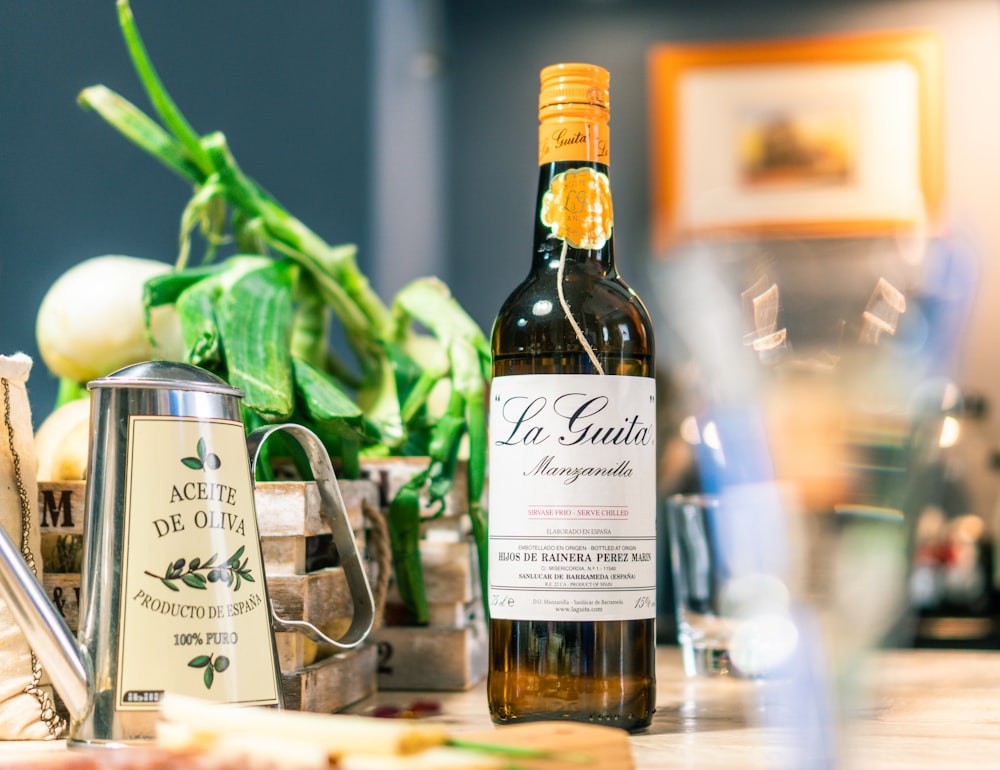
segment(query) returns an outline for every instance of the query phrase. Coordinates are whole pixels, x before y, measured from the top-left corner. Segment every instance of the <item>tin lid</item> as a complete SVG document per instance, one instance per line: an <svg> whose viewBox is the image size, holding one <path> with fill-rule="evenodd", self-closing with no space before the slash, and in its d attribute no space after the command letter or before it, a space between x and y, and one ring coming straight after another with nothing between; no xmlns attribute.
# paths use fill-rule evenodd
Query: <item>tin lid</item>
<svg viewBox="0 0 1000 770"><path fill-rule="evenodd" d="M242 398L244 394L241 390L230 385L221 378L199 367L189 364L171 361L149 361L126 366L102 378L93 380L87 383L88 390L93 390L97 388L133 388L183 390L214 393Z"/></svg>

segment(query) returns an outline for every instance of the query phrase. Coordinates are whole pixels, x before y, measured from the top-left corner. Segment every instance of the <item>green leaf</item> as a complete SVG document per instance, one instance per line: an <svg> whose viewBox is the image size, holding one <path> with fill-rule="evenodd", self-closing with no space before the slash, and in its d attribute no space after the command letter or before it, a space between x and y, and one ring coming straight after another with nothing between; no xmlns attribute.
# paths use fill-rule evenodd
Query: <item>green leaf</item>
<svg viewBox="0 0 1000 770"><path fill-rule="evenodd" d="M191 587L197 589L206 589L206 581L202 576L196 573L188 573L181 578L182 582Z"/></svg>
<svg viewBox="0 0 1000 770"><path fill-rule="evenodd" d="M293 356L292 360L295 389L300 407L309 422L321 425L339 437L351 440L364 439L372 441L379 440L377 435L370 435L370 426L359 406L340 386L330 375L314 367L303 359Z"/></svg>
<svg viewBox="0 0 1000 770"><path fill-rule="evenodd" d="M160 578L164 586L173 591L178 592L180 589L174 585L169 580L164 578Z"/></svg>
<svg viewBox="0 0 1000 770"><path fill-rule="evenodd" d="M220 228L218 211L220 204L224 207L225 189L218 181L216 175L211 175L189 201L182 214L179 238L179 247L176 266L179 270L187 267L191 244L191 234L200 224L202 232L209 240L209 252L205 258L206 263L210 259L220 237L216 229Z"/></svg>
<svg viewBox="0 0 1000 770"><path fill-rule="evenodd" d="M181 293L200 281L217 274L225 267L220 264L211 265L172 271L155 276L146 281L143 288L143 305L148 310L153 307L175 303L179 297Z"/></svg>
<svg viewBox="0 0 1000 770"><path fill-rule="evenodd" d="M175 305L187 359L191 363L204 366L208 362L221 361L220 335L216 319L215 307L222 290L222 279L220 275L215 275L193 284L181 292L176 301Z"/></svg>
<svg viewBox="0 0 1000 770"><path fill-rule="evenodd" d="M188 666L196 668L200 668L208 666L211 664L211 656L205 655L199 655L189 661Z"/></svg>
<svg viewBox="0 0 1000 770"><path fill-rule="evenodd" d="M249 272L239 278L219 300L218 315L230 384L243 390L245 404L269 419L287 419L294 407L290 345L293 310L291 296L291 264L275 262Z"/></svg>
<svg viewBox="0 0 1000 770"><path fill-rule="evenodd" d="M321 266L325 273L331 276L338 276L345 272L346 267L356 263L357 249L356 244L344 244L317 251L316 257L317 263Z"/></svg>
<svg viewBox="0 0 1000 770"><path fill-rule="evenodd" d="M417 624L429 623L429 608L424 584L419 546L420 534L420 506L419 491L427 479L428 470L415 475L402 486L390 504L387 522L390 536L390 547L398 592L405 605L413 611Z"/></svg>
<svg viewBox="0 0 1000 770"><path fill-rule="evenodd" d="M483 358L474 342L461 338L454 338L448 348L453 374L453 386L465 401L464 410L469 452L467 468L467 508L480 565L488 564L488 523L481 501L485 487L488 435L485 393L487 374ZM487 569L480 568L480 575L483 597L488 595Z"/></svg>
<svg viewBox="0 0 1000 770"><path fill-rule="evenodd" d="M237 281L248 272L262 266L271 264L271 260L266 257L237 255L216 266L214 271L181 291L174 303L188 362L211 369L222 363L222 341L217 314L218 300Z"/></svg>
<svg viewBox="0 0 1000 770"><path fill-rule="evenodd" d="M294 291L296 309L293 324L291 347L293 357L301 358L317 369L324 367L329 351L329 329L332 312L317 289L315 279L311 273L306 270L300 270Z"/></svg>
<svg viewBox="0 0 1000 770"><path fill-rule="evenodd" d="M386 446L394 449L403 443L405 436L394 370L391 361L384 351L380 351L380 355L374 364L377 368L371 372L370 381L359 391L358 401L367 418L376 426Z"/></svg>
<svg viewBox="0 0 1000 770"><path fill-rule="evenodd" d="M424 335L413 335L406 341L405 345L395 346L401 351L397 354L391 354L398 371L403 367L402 361L408 361L410 366L417 370L417 376L408 386L399 382L403 421L410 427L414 420L422 417L422 411L431 392L439 381L448 376L450 369L450 365L445 347L437 339Z"/></svg>
<svg viewBox="0 0 1000 770"><path fill-rule="evenodd" d="M185 457L187 458L182 458L181 462L187 467L191 469L200 470L204 467L202 461L195 457Z"/></svg>
<svg viewBox="0 0 1000 770"><path fill-rule="evenodd" d="M489 357L490 353L489 344L481 329L452 296L447 286L436 278L421 278L407 285L394 297L393 308L394 320L398 323L405 321L407 317L416 319L430 330L439 339L446 344L452 339L458 338L468 340L479 354Z"/></svg>
<svg viewBox="0 0 1000 770"><path fill-rule="evenodd" d="M141 110L122 96L102 85L96 85L82 90L77 100L81 106L93 110L124 136L178 174L197 184L202 182L205 175L189 158L182 145Z"/></svg>
<svg viewBox="0 0 1000 770"><path fill-rule="evenodd" d="M245 550L245 546L240 546L236 552L229 558L228 562L231 566L236 567L238 566L241 558Z"/></svg>
<svg viewBox="0 0 1000 770"><path fill-rule="evenodd" d="M303 398L305 407L310 418L321 422L334 421L340 419L360 421L363 414L361 409L333 378L301 358L293 356L292 361L296 387Z"/></svg>
<svg viewBox="0 0 1000 770"><path fill-rule="evenodd" d="M317 435L334 463L338 476L342 479L360 479L360 453L362 445L369 447L377 444L379 437L377 429L363 417L356 427L352 421L323 422L312 419L306 412L301 392L298 392L296 409L290 422L306 425ZM296 453L294 444L290 453L300 478L307 480L312 479L313 475L307 459L301 449Z"/></svg>
<svg viewBox="0 0 1000 770"><path fill-rule="evenodd" d="M211 173L211 164L201 147L199 137L178 109L163 85L150 59L137 29L128 0L118 0L117 6L120 26L131 58L137 73L155 110L166 125L173 133L192 161L204 173Z"/></svg>
<svg viewBox="0 0 1000 770"><path fill-rule="evenodd" d="M447 412L439 418L433 430L429 451L432 461L428 470L430 482L428 489L428 496L431 504L439 504L443 511L445 497L452 487L457 465L459 451L465 430L464 407L464 400L460 394L453 390Z"/></svg>
<svg viewBox="0 0 1000 770"><path fill-rule="evenodd" d="M262 254L267 253L267 247L261 237L260 228L262 221L258 218L252 218L241 208L237 207L232 211L231 224L237 250L243 253L257 253Z"/></svg>
<svg viewBox="0 0 1000 770"><path fill-rule="evenodd" d="M214 668L211 666L206 666L203 676L204 683L207 689L211 689L212 685L214 681Z"/></svg>
<svg viewBox="0 0 1000 770"><path fill-rule="evenodd" d="M215 364L221 364L223 356L221 337L217 315L218 301L230 288L237 281L248 272L272 263L268 257L236 255L217 266L206 276L184 288L177 296L175 306L180 325L188 362L210 368ZM200 269L183 270L184 274L196 272Z"/></svg>

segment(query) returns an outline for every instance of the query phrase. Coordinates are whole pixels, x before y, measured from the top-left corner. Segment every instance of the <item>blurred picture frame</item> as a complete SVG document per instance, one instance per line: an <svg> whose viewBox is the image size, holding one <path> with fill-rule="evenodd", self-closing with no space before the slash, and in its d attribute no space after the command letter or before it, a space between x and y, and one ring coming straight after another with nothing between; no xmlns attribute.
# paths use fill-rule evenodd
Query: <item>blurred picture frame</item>
<svg viewBox="0 0 1000 770"><path fill-rule="evenodd" d="M929 226L938 217L943 192L941 62L940 40L931 32L917 30L805 39L725 44L665 44L652 47L648 54L653 249L660 254L678 242L715 235L751 235L755 237L849 237L885 235Z"/></svg>

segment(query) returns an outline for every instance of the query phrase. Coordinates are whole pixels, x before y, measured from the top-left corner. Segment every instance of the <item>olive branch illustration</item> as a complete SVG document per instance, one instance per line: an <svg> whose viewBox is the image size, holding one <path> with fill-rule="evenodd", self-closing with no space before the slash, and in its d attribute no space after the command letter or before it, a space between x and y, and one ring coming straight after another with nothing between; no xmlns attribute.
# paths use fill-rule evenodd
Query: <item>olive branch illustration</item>
<svg viewBox="0 0 1000 770"><path fill-rule="evenodd" d="M206 688L211 689L216 673L221 673L228 669L230 665L230 661L228 657L220 655L213 660L213 655L199 655L189 661L187 665L194 668L204 668L203 679Z"/></svg>
<svg viewBox="0 0 1000 770"><path fill-rule="evenodd" d="M196 456L185 457L180 460L187 467L196 470L217 470L221 465L221 460L217 454L207 451L207 446L204 437L198 439L196 450Z"/></svg>
<svg viewBox="0 0 1000 770"><path fill-rule="evenodd" d="M188 562L182 558L169 562L164 575L158 575L147 570L143 573L159 580L170 590L179 592L180 588L175 584L176 580L192 588L204 590L211 583L224 583L232 588L234 592L238 591L243 581L256 582L247 566L250 559L242 559L245 546L240 546L235 553L224 562L216 564L217 554L213 554L209 559L203 562L197 557Z"/></svg>

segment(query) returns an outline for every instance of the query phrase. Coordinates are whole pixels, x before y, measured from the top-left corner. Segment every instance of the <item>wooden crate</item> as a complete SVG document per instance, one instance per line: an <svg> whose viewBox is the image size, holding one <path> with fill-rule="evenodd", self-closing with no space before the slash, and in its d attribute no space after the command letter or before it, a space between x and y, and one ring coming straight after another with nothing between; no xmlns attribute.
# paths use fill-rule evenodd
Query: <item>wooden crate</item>
<svg viewBox="0 0 1000 770"><path fill-rule="evenodd" d="M482 605L478 568L467 509L467 477L464 463L460 463L453 486L446 498L443 510L439 513L424 500L422 507L423 522L420 551L431 621L425 626L414 626L409 612L403 608L392 580L389 587L384 623L373 636L378 646L378 685L380 690L463 690L471 688L485 677L487 662L487 637ZM362 474L378 483L383 508L387 507L397 492L413 475L426 467L428 458L381 458L363 460Z"/></svg>
<svg viewBox="0 0 1000 770"><path fill-rule="evenodd" d="M457 542L425 540L419 544L431 621L425 626L411 625L391 582L387 598L385 624L372 635L378 646L378 686L383 690L463 690L471 688L486 675L487 636L480 595L474 544L465 540Z"/></svg>
<svg viewBox="0 0 1000 770"><path fill-rule="evenodd" d="M282 673L282 689L285 708L304 711L328 713L340 711L374 694L376 687L375 673L376 663L376 646L367 642L358 648L331 656L297 671Z"/></svg>
<svg viewBox="0 0 1000 770"><path fill-rule="evenodd" d="M482 622L458 628L399 626L383 626L375 633L378 649L378 688L382 690L457 691L470 689L484 678L487 664L487 640L485 626Z"/></svg>
<svg viewBox="0 0 1000 770"><path fill-rule="evenodd" d="M279 615L292 620L307 620L333 636L349 624L353 606L342 567L325 565L330 531L321 512L320 496L314 482L271 482L256 485L255 504L269 594ZM326 712L340 710L374 693L376 686L376 642L370 641L355 650L339 653L320 647L296 631L275 633L286 708ZM57 540L67 537L78 540L82 535L85 482L39 483L39 515L45 565L43 587L72 630L76 630L79 612L79 572L53 572L49 563L55 555ZM364 549L366 528L363 507L366 503L377 510L380 503L379 492L373 481L340 481L340 487L359 549ZM370 560L365 562L373 582L378 568Z"/></svg>
<svg viewBox="0 0 1000 770"><path fill-rule="evenodd" d="M445 498L443 511L437 516L438 510L430 506L425 494L423 499L421 512L425 519L425 533L431 529L436 536L442 536L449 531L454 532L454 539L468 536L471 528L467 513L467 482L466 463L458 462L453 486ZM378 484L382 506L386 508L402 486L416 473L425 469L429 461L428 457L389 457L385 458L364 458L361 464L362 476Z"/></svg>

